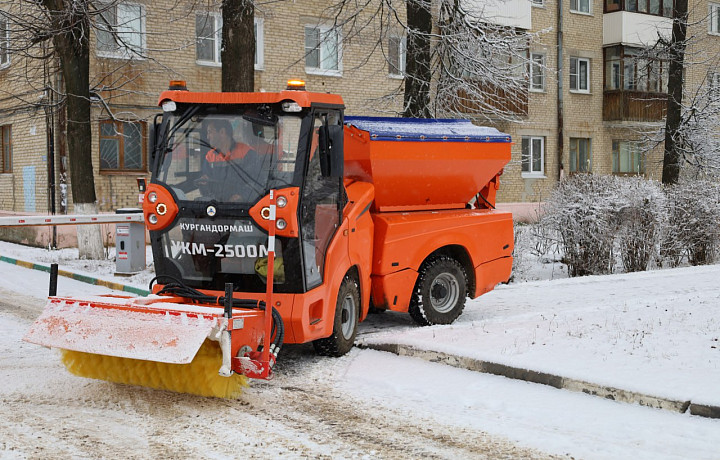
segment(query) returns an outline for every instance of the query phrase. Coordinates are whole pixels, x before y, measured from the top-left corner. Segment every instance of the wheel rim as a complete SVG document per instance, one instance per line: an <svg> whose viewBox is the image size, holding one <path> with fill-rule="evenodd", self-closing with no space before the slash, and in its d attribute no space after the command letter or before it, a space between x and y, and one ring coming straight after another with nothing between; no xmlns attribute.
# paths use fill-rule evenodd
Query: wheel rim
<svg viewBox="0 0 720 460"><path fill-rule="evenodd" d="M442 273L434 279L430 287L430 302L433 309L440 313L446 313L453 309L459 299L460 293L460 287L456 277L448 273Z"/></svg>
<svg viewBox="0 0 720 460"><path fill-rule="evenodd" d="M342 302L341 319L342 331L343 337L347 340L351 338L355 329L357 317L355 301L352 295L347 294Z"/></svg>

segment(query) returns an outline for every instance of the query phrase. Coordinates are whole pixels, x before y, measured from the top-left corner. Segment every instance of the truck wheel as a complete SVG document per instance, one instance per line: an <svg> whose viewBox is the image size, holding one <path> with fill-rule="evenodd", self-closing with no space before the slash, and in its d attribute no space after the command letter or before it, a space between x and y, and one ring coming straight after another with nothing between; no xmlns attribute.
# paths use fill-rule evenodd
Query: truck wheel
<svg viewBox="0 0 720 460"><path fill-rule="evenodd" d="M317 340L313 342L314 347L318 355L338 357L344 355L353 347L358 327L360 307L360 297L358 284L353 278L346 276L343 280L339 289L334 318L333 332L331 336L327 338Z"/></svg>
<svg viewBox="0 0 720 460"><path fill-rule="evenodd" d="M455 259L445 256L437 256L425 262L421 268L409 308L409 312L414 321L422 326L440 324L451 324L463 311L467 294L467 277L463 266Z"/></svg>

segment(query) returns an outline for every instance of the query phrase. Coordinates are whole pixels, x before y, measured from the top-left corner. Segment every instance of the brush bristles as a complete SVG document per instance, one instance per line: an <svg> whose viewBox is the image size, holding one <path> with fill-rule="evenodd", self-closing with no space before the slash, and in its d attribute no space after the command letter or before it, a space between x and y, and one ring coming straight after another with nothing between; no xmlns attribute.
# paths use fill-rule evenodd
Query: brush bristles
<svg viewBox="0 0 720 460"><path fill-rule="evenodd" d="M226 398L237 398L242 392L242 388L249 385L247 377L235 374L230 377L219 376L218 371L222 363L221 351L218 342L206 340L191 363L187 364L172 364L102 355L66 350L62 350L62 361L70 372L74 375L125 384L135 385L203 396Z"/></svg>

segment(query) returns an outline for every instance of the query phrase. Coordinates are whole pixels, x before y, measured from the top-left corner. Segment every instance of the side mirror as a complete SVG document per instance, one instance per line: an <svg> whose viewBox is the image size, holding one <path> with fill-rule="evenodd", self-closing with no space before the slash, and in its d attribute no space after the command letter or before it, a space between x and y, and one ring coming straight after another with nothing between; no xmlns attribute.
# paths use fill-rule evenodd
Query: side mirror
<svg viewBox="0 0 720 460"><path fill-rule="evenodd" d="M157 113L149 127L149 150L150 152L148 165L151 172L155 170L156 168L155 162L158 155L158 151L163 140L157 137L163 134L161 129L162 115Z"/></svg>
<svg viewBox="0 0 720 460"><path fill-rule="evenodd" d="M321 172L324 177L329 177L342 178L344 170L344 129L342 125L325 125L320 130L319 134L320 160Z"/></svg>

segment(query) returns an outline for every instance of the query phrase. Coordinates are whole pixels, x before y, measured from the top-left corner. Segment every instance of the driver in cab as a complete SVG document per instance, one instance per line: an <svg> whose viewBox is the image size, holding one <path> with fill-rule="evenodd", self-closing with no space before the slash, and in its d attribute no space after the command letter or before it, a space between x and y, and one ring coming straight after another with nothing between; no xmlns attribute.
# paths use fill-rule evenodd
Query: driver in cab
<svg viewBox="0 0 720 460"><path fill-rule="evenodd" d="M233 131L231 123L225 119L212 119L207 122L206 136L210 149L206 155L201 178L197 181L203 195L210 196L221 201L239 201L244 198L241 193L242 185L245 181L242 163L249 153L255 152L250 146L235 141L233 137Z"/></svg>

